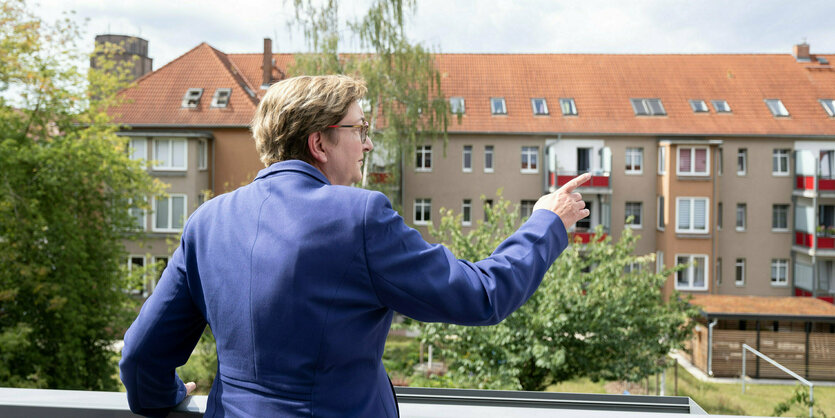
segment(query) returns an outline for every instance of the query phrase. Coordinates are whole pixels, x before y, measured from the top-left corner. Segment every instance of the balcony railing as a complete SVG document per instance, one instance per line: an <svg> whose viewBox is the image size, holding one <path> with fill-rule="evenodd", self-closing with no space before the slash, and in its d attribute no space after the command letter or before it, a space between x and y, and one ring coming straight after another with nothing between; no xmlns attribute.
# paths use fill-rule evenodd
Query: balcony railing
<svg viewBox="0 0 835 418"><path fill-rule="evenodd" d="M585 172L564 172L554 173L550 173L549 186L555 186L558 188L562 186L577 176ZM592 173L592 179L581 187L597 188L610 188L610 173Z"/></svg>
<svg viewBox="0 0 835 418"><path fill-rule="evenodd" d="M812 248L814 240L814 234L802 231L795 231L795 245L808 248ZM835 249L835 237L818 235L817 238L817 249Z"/></svg>

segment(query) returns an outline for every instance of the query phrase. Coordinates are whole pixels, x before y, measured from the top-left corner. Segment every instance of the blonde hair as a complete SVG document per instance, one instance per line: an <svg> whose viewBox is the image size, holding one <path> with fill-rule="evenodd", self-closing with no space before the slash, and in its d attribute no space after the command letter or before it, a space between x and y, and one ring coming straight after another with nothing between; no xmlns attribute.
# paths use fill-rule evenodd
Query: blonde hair
<svg viewBox="0 0 835 418"><path fill-rule="evenodd" d="M363 97L367 91L364 81L343 75L330 75L326 76L302 76L286 79L271 86L261 101L251 123L251 129L261 161L267 166L273 163L297 158L311 163L311 157L307 145L308 136L312 133L328 130L327 126L337 124L347 113L352 104Z"/></svg>

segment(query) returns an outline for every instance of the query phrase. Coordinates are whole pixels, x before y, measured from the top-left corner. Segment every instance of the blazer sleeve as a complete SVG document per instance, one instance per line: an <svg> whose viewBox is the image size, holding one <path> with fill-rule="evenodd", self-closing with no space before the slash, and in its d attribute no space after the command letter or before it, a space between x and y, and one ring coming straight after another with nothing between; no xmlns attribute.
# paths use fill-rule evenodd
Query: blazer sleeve
<svg viewBox="0 0 835 418"><path fill-rule="evenodd" d="M441 245L427 243L417 231L405 225L404 221L392 208L387 198L380 193L374 193L367 199L364 226L366 258L372 284L381 303L409 317L426 322L445 322L466 325L488 325L500 322L525 303L538 287L546 271L567 246L568 238L563 222L552 211L538 210L513 234L498 246L488 258L475 262L456 259L449 249Z"/></svg>
<svg viewBox="0 0 835 418"><path fill-rule="evenodd" d="M181 402L186 396L185 386L174 369L186 363L206 326L206 321L193 302L189 290L183 240L172 256L152 294L144 304L137 318L125 334L120 370L120 377L126 388L130 411L147 416L166 416L169 410Z"/></svg>

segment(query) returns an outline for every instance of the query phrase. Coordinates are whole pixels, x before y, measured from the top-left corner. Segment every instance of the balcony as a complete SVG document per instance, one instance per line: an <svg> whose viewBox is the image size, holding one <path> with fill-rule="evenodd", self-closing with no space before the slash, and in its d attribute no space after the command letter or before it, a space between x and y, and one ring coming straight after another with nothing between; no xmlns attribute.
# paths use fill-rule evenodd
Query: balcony
<svg viewBox="0 0 835 418"><path fill-rule="evenodd" d="M612 194L611 171L611 150L604 146L603 140L548 140L545 146L545 166L546 170L545 189L546 193L552 192L565 184L576 176L588 172L592 174L592 179L580 187L580 192L588 194Z"/></svg>
<svg viewBox="0 0 835 418"><path fill-rule="evenodd" d="M815 238L813 234L802 231L795 231L795 245L809 249L813 248ZM816 249L835 250L835 237L818 235L817 238L817 242Z"/></svg>
<svg viewBox="0 0 835 418"><path fill-rule="evenodd" d="M575 231L570 233L571 235L571 242L583 244L587 244L592 241L596 233L592 231ZM598 236L597 237L597 242L604 240L608 234L605 232Z"/></svg>
<svg viewBox="0 0 835 418"><path fill-rule="evenodd" d="M835 150L816 149L799 149L794 151L794 194L798 196L802 196L811 198L816 197L835 197L835 154Z"/></svg>
<svg viewBox="0 0 835 418"><path fill-rule="evenodd" d="M395 391L397 395L401 417L423 417L456 418L472 416L531 417L559 416L574 417L629 417L650 415L660 418L683 414L706 415L705 411L688 397L630 395L576 394L566 393L479 390L396 387ZM29 418L50 417L135 417L130 411L125 393L82 391L0 388L0 416L10 418L25 417ZM179 405L168 417L188 417L203 416L206 410L207 396L190 396Z"/></svg>

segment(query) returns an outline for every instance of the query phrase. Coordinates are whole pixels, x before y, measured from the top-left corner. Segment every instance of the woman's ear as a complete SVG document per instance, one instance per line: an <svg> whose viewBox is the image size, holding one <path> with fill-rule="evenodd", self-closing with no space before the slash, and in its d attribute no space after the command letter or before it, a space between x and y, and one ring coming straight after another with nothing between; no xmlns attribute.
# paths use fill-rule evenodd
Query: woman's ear
<svg viewBox="0 0 835 418"><path fill-rule="evenodd" d="M325 151L325 143L326 139L321 132L312 132L308 137L307 144L310 154L316 163L327 163L327 155Z"/></svg>

